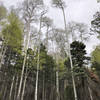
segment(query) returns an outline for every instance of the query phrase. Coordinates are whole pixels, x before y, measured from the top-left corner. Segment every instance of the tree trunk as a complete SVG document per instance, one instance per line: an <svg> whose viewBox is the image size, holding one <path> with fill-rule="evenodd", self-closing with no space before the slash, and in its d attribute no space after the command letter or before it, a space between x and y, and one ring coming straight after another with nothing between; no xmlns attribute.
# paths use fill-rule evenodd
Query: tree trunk
<svg viewBox="0 0 100 100"><path fill-rule="evenodd" d="M53 85L52 80L52 71L50 76L51 76L50 80L51 78L50 85L50 89L51 87L50 92L50 99L48 100L53 100L53 96L52 95L53 91L53 87L52 83Z"/></svg>
<svg viewBox="0 0 100 100"><path fill-rule="evenodd" d="M39 69L39 65L40 59L39 61L40 56L39 58L40 54L39 56L40 52L40 49L38 49L38 55L37 68L36 78L36 82L35 93L35 100L37 100L37 95L38 83L38 79ZM40 48L40 47L39 46L39 48Z"/></svg>
<svg viewBox="0 0 100 100"><path fill-rule="evenodd" d="M4 47L4 42L3 42L0 53L0 61L3 53Z"/></svg>
<svg viewBox="0 0 100 100"><path fill-rule="evenodd" d="M17 91L18 81L18 75L17 77L15 87L15 89L14 100L16 100L17 95Z"/></svg>
<svg viewBox="0 0 100 100"><path fill-rule="evenodd" d="M11 100L12 92L14 84L15 76L13 76L13 77L10 90L9 100Z"/></svg>
<svg viewBox="0 0 100 100"><path fill-rule="evenodd" d="M77 95L75 83L73 71L73 66L71 54L70 49L70 44L68 39L68 35L67 36L68 49L68 54L70 61L71 68L72 72L72 80L73 84L74 94L75 100L78 100ZM67 29L66 23L66 19L65 14L63 6L61 9L62 9L64 19L65 29L65 33ZM67 33L66 32L66 34L67 34Z"/></svg>
<svg viewBox="0 0 100 100"><path fill-rule="evenodd" d="M25 66L27 57L27 50L29 45L30 37L30 23L28 21L27 28L27 34L26 39L27 37L26 42L26 44L24 50L25 48L25 52L24 59L22 69L20 82L18 91L17 100L20 100L20 96L22 85L23 78Z"/></svg>
<svg viewBox="0 0 100 100"><path fill-rule="evenodd" d="M0 68L1 70L3 59L4 61L4 57L7 49L7 46L5 46L4 50L1 55L0 60Z"/></svg>
<svg viewBox="0 0 100 100"><path fill-rule="evenodd" d="M27 72L25 76L24 83L22 93L21 100L25 99L24 98L25 89L26 85L27 77L28 77Z"/></svg>
<svg viewBox="0 0 100 100"><path fill-rule="evenodd" d="M41 15L40 20L40 26L38 34L39 34L39 38L38 41L39 39L38 50L38 54L37 67L36 80L35 93L35 100L37 100L37 96L38 88L38 76L39 72L40 60L40 38L41 26L41 20L43 15Z"/></svg>
<svg viewBox="0 0 100 100"><path fill-rule="evenodd" d="M91 100L93 100L92 93L92 92L89 86L88 88Z"/></svg>
<svg viewBox="0 0 100 100"><path fill-rule="evenodd" d="M57 69L56 72L56 88L57 96L56 100L60 100L60 97L59 94L60 96L59 91L59 71L58 73L59 68L58 61L58 57L56 56Z"/></svg>
<svg viewBox="0 0 100 100"><path fill-rule="evenodd" d="M93 100L92 92L89 86L89 85L88 83L88 87L90 98L92 100ZM87 82L89 83L89 78L87 78Z"/></svg>
<svg viewBox="0 0 100 100"><path fill-rule="evenodd" d="M59 96L60 98L59 93L59 82L58 73L58 69L56 72L56 86L57 96L57 100L59 100Z"/></svg>
<svg viewBox="0 0 100 100"><path fill-rule="evenodd" d="M5 98L7 90L7 86L5 86L3 97L3 99L1 100L5 100Z"/></svg>
<svg viewBox="0 0 100 100"><path fill-rule="evenodd" d="M46 47L48 51L48 33L49 27L47 26L46 38Z"/></svg>

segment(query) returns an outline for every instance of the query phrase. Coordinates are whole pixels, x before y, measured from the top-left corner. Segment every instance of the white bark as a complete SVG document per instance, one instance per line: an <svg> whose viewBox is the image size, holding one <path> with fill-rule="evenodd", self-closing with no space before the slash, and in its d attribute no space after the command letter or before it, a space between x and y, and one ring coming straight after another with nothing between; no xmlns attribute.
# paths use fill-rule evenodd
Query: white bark
<svg viewBox="0 0 100 100"><path fill-rule="evenodd" d="M13 76L13 77L10 90L9 100L11 100L12 92L14 84L15 76Z"/></svg>
<svg viewBox="0 0 100 100"><path fill-rule="evenodd" d="M38 54L37 67L36 80L35 95L35 100L37 100L37 95L38 89L37 91L38 87L38 77L39 71L40 59L40 34L41 26L41 22L40 20L40 24L39 37L39 41Z"/></svg>
<svg viewBox="0 0 100 100"><path fill-rule="evenodd" d="M92 92L89 86L88 87L90 98L92 100L93 100ZM89 83L89 78L87 78L87 82Z"/></svg>
<svg viewBox="0 0 100 100"><path fill-rule="evenodd" d="M27 39L26 39L25 52L24 59L22 69L21 76L20 83L18 91L17 100L20 100L20 96L22 85L23 78L25 66L27 57L27 50L29 45L30 37L30 22L28 22L27 25L27 37L26 35Z"/></svg>
<svg viewBox="0 0 100 100"><path fill-rule="evenodd" d="M35 93L35 100L37 100L37 92L38 84L38 80L39 68L39 58L40 54L39 56L40 50L39 48L38 51L38 55L37 68L36 78L36 82Z"/></svg>
<svg viewBox="0 0 100 100"><path fill-rule="evenodd" d="M1 49L0 56L0 61L3 53L4 48L4 44L3 42Z"/></svg>
<svg viewBox="0 0 100 100"><path fill-rule="evenodd" d="M71 54L70 49L70 44L68 39L68 35L67 36L68 49L68 54L70 61L71 68L72 72L72 80L73 84L74 94L75 100L78 100L77 95L75 83L73 71L73 66ZM66 23L66 19L65 14L63 6L61 9L62 9L64 19L65 29L65 33L67 29ZM60 1L61 1L62 0L60 0ZM66 34L67 34L67 33L66 32Z"/></svg>
<svg viewBox="0 0 100 100"><path fill-rule="evenodd" d="M56 71L56 83L57 95L57 100L59 100L59 80L58 75L58 71Z"/></svg>
<svg viewBox="0 0 100 100"><path fill-rule="evenodd" d="M27 78L28 77L27 74L28 73L26 73L24 81L23 89L22 93L21 100L24 100L24 96L26 84Z"/></svg>
<svg viewBox="0 0 100 100"><path fill-rule="evenodd" d="M59 86L59 71L58 73L59 68L58 63L58 59L59 59L57 55L56 56L56 62L57 66L56 73L56 88L57 96L56 100L59 100L60 99ZM57 52L57 51L56 50L56 52Z"/></svg>
<svg viewBox="0 0 100 100"><path fill-rule="evenodd" d="M48 51L48 33L49 27L47 26L46 38L46 47Z"/></svg>
<svg viewBox="0 0 100 100"><path fill-rule="evenodd" d="M41 14L40 21L40 26L38 34L39 34L39 38L38 39L39 43L38 50L38 54L37 67L36 80L35 93L35 100L37 100L37 95L38 89L37 91L38 87L38 76L39 72L40 60L40 38L41 26L42 23L41 20L44 14L45 13Z"/></svg>
<svg viewBox="0 0 100 100"><path fill-rule="evenodd" d="M3 50L0 58L0 68L1 70L3 59L4 61L4 57L7 49L7 46L5 46L4 51Z"/></svg>
<svg viewBox="0 0 100 100"><path fill-rule="evenodd" d="M91 100L93 100L92 93L92 92L89 86L88 87L88 88Z"/></svg>
<svg viewBox="0 0 100 100"><path fill-rule="evenodd" d="M17 95L17 91L18 79L18 75L16 79L15 89L14 100L16 100Z"/></svg>

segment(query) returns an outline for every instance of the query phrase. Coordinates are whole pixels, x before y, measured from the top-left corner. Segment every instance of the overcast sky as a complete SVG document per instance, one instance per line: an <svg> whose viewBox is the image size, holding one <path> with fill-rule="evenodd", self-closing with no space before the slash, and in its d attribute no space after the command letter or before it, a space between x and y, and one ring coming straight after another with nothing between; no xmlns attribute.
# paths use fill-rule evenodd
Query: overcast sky
<svg viewBox="0 0 100 100"><path fill-rule="evenodd" d="M72 21L82 22L85 23L90 26L91 20L93 19L93 15L94 15L96 11L100 10L99 4L100 5L99 3L98 5L96 0L65 0L66 2L67 7L66 8L65 13L66 11L66 16L67 22ZM50 7L50 1L52 0L44 0L47 6L49 6L49 10L48 14L53 20L54 18L54 23L57 27L61 27L65 26L63 24L62 13L59 9L55 9ZM100 41L97 40L96 37L91 37L90 41L87 43L87 49L88 53L90 53L94 45L98 44L99 42L100 44ZM3 1L5 6L9 8L11 5L16 5L18 1L19 2L24 1L22 0L0 0L1 1Z"/></svg>

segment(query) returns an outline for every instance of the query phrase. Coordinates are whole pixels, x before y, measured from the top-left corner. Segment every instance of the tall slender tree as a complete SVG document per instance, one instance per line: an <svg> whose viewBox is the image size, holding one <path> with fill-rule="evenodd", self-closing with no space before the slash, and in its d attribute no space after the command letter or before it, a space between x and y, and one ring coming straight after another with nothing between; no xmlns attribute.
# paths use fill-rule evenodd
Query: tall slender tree
<svg viewBox="0 0 100 100"><path fill-rule="evenodd" d="M40 38L41 30L42 26L41 28L42 24L42 19L44 15L46 12L44 11L42 11L41 14L39 21L40 19L40 25L38 35L38 42L39 40L38 45L38 56L37 63L37 67L36 80L35 93L35 100L37 100L37 97L38 93L37 95L38 91L37 88L38 90L38 78L39 74L38 76L39 72L40 60L40 46L41 42Z"/></svg>
<svg viewBox="0 0 100 100"><path fill-rule="evenodd" d="M24 59L22 69L20 83L18 91L17 100L21 99L20 98L20 96L22 84L24 72L26 62L27 54L27 50L29 45L30 37L30 26L32 22L36 19L34 16L36 12L36 9L43 4L43 1L41 0L38 1L34 0L25 0L23 3L24 7L23 5L23 17L25 21L26 27L26 38L24 50L25 54L24 52Z"/></svg>
<svg viewBox="0 0 100 100"><path fill-rule="evenodd" d="M74 92L75 100L78 100L77 95L75 83L73 71L73 64L70 50L70 46L68 38L68 34L66 33L67 37L68 50L68 54L70 61L72 72L72 76L73 86ZM53 2L54 6L55 6L61 9L63 14L64 23L65 27L65 32L68 32L67 31L66 19L64 7L65 7L65 2L61 0L53 0Z"/></svg>

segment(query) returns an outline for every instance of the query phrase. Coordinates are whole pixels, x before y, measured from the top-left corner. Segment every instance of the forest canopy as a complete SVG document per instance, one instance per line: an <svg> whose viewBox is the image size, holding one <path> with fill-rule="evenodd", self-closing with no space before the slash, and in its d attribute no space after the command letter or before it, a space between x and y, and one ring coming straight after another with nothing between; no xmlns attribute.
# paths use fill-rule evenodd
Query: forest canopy
<svg viewBox="0 0 100 100"><path fill-rule="evenodd" d="M91 54L88 53L87 48L88 47L87 43L91 45L90 41L94 36L96 39L100 39L100 11L96 11L91 21L91 25L90 27L85 23L72 20L67 23L67 18L68 18L66 14L67 10L66 10L68 5L65 0L51 0L50 5L47 6L45 1L41 0L23 0L20 4L9 8L9 10L1 1L0 6L0 100L100 100L100 45L97 44L93 50L91 50ZM55 25L55 20L51 16L57 17L61 18L62 23L60 23L60 19ZM50 16L49 12L49 8L51 8L55 11ZM54 15L60 10L60 16ZM60 28L56 26L59 24ZM76 13L78 12L73 12Z"/></svg>

